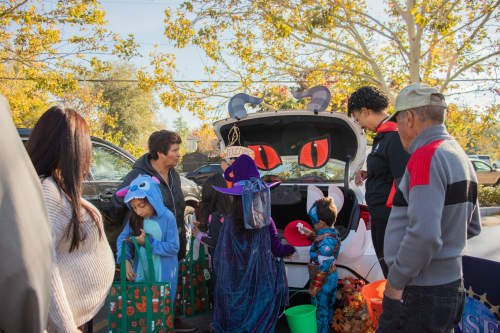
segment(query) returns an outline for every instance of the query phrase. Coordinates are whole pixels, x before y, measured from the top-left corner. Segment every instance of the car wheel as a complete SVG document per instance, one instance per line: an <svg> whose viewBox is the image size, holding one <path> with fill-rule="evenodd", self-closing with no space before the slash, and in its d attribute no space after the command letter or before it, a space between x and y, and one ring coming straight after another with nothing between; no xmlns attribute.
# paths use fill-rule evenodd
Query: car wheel
<svg viewBox="0 0 500 333"><path fill-rule="evenodd" d="M496 169L497 169L497 164L495 162L492 166Z"/></svg>
<svg viewBox="0 0 500 333"><path fill-rule="evenodd" d="M191 237L191 229L190 227L193 216L194 212L195 214L195 210L194 208L190 206L186 206L184 214L184 221L186 229L187 245L188 249L186 250L189 250L189 246Z"/></svg>

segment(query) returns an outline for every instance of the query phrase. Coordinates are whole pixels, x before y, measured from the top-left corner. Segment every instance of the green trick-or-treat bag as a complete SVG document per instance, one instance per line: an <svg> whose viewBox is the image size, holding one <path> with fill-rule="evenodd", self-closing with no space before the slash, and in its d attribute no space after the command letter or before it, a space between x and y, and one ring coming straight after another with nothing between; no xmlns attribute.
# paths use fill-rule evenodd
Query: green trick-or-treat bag
<svg viewBox="0 0 500 333"><path fill-rule="evenodd" d="M209 261L205 256L205 250L202 244L199 249L199 256L197 260L193 260L193 248L194 238L190 244L190 249L185 260L179 263L179 275L175 306L175 314L178 315L184 314L186 318L213 311L213 304L209 304L209 296L208 292L210 276L209 271Z"/></svg>
<svg viewBox="0 0 500 333"><path fill-rule="evenodd" d="M113 283L109 297L108 322L108 333L120 332L157 333L173 333L173 317L170 282L156 282L152 257L151 245L146 235L146 240L145 244L147 261L148 274L146 274L146 267L142 261L138 245L135 237L131 237L134 243L136 256L141 261L144 271L145 282L131 282L126 280L126 243L122 244L120 275L120 282Z"/></svg>

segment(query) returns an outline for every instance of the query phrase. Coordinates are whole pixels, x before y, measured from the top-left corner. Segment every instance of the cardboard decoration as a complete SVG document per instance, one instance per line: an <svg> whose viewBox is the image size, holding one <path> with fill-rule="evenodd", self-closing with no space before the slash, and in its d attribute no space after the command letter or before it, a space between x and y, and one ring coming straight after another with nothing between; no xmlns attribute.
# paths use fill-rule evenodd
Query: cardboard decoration
<svg viewBox="0 0 500 333"><path fill-rule="evenodd" d="M307 195L306 212L309 213L309 211L315 202L315 201L324 197L323 193L319 188L314 185L309 185L307 191Z"/></svg>
<svg viewBox="0 0 500 333"><path fill-rule="evenodd" d="M455 330L456 333L460 333L473 332L482 333L499 332L499 325L497 320L491 311L488 307L479 301L475 299L470 297L466 297L464 310L463 313L462 318Z"/></svg>
<svg viewBox="0 0 500 333"><path fill-rule="evenodd" d="M324 166L328 163L330 155L331 148L330 135L326 133L326 135L308 140L301 148L299 152L299 165L304 167L311 168L320 168Z"/></svg>
<svg viewBox="0 0 500 333"><path fill-rule="evenodd" d="M336 185L332 184L329 186L328 193L330 197L332 197L337 208L337 213L339 213L343 206L344 200L344 195L342 191Z"/></svg>
<svg viewBox="0 0 500 333"><path fill-rule="evenodd" d="M248 103L258 105L263 101L265 96L265 91L260 99L256 97L243 93L239 93L231 98L228 104L228 108L229 114L231 118L239 119L243 118L248 114L244 106L244 105Z"/></svg>
<svg viewBox="0 0 500 333"><path fill-rule="evenodd" d="M253 159L254 152L250 149L246 147L240 146L228 146L230 147L226 147L223 149L221 151L220 157L224 159L227 158L235 158L240 156L244 154L251 156Z"/></svg>
<svg viewBox="0 0 500 333"><path fill-rule="evenodd" d="M247 143L247 147L252 150L254 154L253 158L259 170L268 171L272 170L278 167L283 164L280 155L272 145L265 143Z"/></svg>
<svg viewBox="0 0 500 333"><path fill-rule="evenodd" d="M331 99L331 92L327 87L323 86L316 86L301 92L295 92L292 88L292 94L295 99L301 99L305 98L310 97L311 99L306 108L308 110L318 112L326 110L330 103Z"/></svg>
<svg viewBox="0 0 500 333"><path fill-rule="evenodd" d="M353 238L346 248L339 253L337 260L337 264L351 264L357 262L363 256L365 251L367 247L370 242L366 234L366 225L363 219L359 219L358 227Z"/></svg>
<svg viewBox="0 0 500 333"><path fill-rule="evenodd" d="M296 220L291 222L285 227L284 232L284 237L289 244L293 246L310 246L312 243L305 234L302 234L299 230L298 225L301 224L306 228L311 229L309 230L314 230L311 225L301 220Z"/></svg>

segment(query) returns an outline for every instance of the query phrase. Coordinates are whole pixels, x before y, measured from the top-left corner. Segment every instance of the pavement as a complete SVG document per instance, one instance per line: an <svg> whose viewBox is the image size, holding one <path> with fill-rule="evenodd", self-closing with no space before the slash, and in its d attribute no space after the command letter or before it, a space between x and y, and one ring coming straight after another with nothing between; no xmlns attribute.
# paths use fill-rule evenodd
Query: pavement
<svg viewBox="0 0 500 333"><path fill-rule="evenodd" d="M107 311L108 307L107 302L100 311L94 318L94 332L103 333L107 333ZM187 320L198 325L198 329L192 332L195 333L200 333L207 329L210 323L212 323L213 313L209 313L192 318ZM500 216L485 216L481 218L482 228L485 229L492 227L500 226ZM282 316L277 322L275 330L276 333L289 333L290 331L285 316ZM291 306L309 303L309 297L305 294L299 294L291 300Z"/></svg>

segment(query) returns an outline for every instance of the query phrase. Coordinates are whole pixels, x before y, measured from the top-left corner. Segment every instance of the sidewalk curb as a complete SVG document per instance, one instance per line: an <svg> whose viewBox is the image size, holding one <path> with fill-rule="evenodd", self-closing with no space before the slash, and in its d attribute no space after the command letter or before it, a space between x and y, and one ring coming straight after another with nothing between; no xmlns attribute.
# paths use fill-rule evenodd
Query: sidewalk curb
<svg viewBox="0 0 500 333"><path fill-rule="evenodd" d="M480 207L480 216L483 217L488 216L486 215L491 215L492 213L499 212L500 210L500 206L494 206L492 207Z"/></svg>

